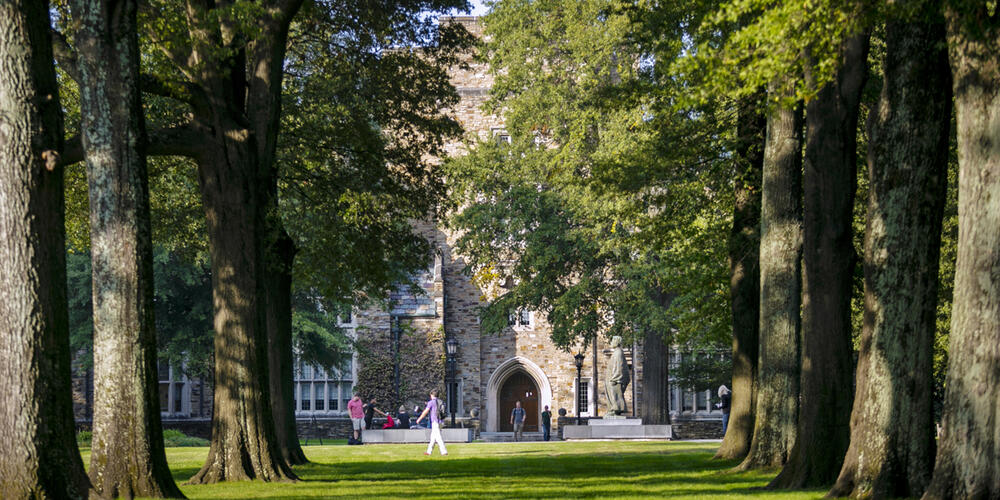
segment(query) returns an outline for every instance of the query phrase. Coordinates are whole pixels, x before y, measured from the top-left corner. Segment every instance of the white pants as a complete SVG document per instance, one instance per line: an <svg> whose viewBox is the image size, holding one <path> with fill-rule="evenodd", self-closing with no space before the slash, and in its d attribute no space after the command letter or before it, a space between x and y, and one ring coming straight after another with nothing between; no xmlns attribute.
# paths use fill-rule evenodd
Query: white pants
<svg viewBox="0 0 1000 500"><path fill-rule="evenodd" d="M440 453L445 456L447 452L444 441L441 434L440 425L438 422L432 422L430 440L427 450L427 454L432 453L435 442L438 444Z"/></svg>

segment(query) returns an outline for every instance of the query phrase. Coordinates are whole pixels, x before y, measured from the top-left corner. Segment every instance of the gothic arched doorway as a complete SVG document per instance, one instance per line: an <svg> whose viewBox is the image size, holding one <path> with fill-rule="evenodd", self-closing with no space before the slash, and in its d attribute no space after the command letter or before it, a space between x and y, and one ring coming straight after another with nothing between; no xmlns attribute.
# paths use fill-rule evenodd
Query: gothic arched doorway
<svg viewBox="0 0 1000 500"><path fill-rule="evenodd" d="M539 392L537 386L532 378L522 370L518 370L510 375L503 383L497 394L499 413L499 430L505 432L514 431L510 419L516 401L520 401L522 406L525 410L525 419L524 432L538 432L539 398Z"/></svg>

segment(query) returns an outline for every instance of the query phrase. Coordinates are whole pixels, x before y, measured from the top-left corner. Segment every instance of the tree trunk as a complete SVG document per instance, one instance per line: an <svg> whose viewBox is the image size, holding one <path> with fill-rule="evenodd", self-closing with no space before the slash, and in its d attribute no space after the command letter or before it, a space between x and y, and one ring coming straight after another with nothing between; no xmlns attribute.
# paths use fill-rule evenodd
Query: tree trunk
<svg viewBox="0 0 1000 500"><path fill-rule="evenodd" d="M1000 497L1000 384L1000 280L997 276L1000 252L1000 55L996 48L1000 42L1000 20L995 12L990 16L985 2L951 6L947 14L947 34L956 110L959 168L959 235L943 426L932 480L924 499L964 498L983 499Z"/></svg>
<svg viewBox="0 0 1000 500"><path fill-rule="evenodd" d="M253 133L226 115L226 103L221 100L215 104L210 122L202 125L213 131L209 150L199 162L199 177L207 222L211 255L215 337L214 341L215 379L211 443L207 462L189 482L199 484L236 480L260 479L267 481L296 479L278 450L271 405L265 317L266 303L264 254L263 250L265 221L261 199L261 170L258 165Z"/></svg>
<svg viewBox="0 0 1000 500"><path fill-rule="evenodd" d="M643 340L642 379L642 395L640 401L639 413L645 425L665 425L670 424L669 406L669 392L668 373L669 353L662 334L652 331L648 331Z"/></svg>
<svg viewBox="0 0 1000 500"><path fill-rule="evenodd" d="M63 173L58 161L63 131L61 110L50 42L48 1L12 1L0 3L0 105L0 295L0 434L0 498L87 498L90 487L75 441L72 407L65 257Z"/></svg>
<svg viewBox="0 0 1000 500"><path fill-rule="evenodd" d="M257 157L264 173L261 190L267 228L264 241L266 269L266 321L272 405L278 449L284 459L290 466L309 462L299 444L294 409L294 392L291 289L293 264L297 249L283 226L279 212L278 172L275 163L278 133L280 123L283 70L290 20L297 14L303 0L289 0L285 5L283 11L263 21L263 35L249 44L250 78L246 113L256 139Z"/></svg>
<svg viewBox="0 0 1000 500"><path fill-rule="evenodd" d="M732 226L729 241L730 284L733 362L731 407L729 426L715 458L736 459L746 456L752 438L757 381L759 310L759 281L760 277L759 256L762 165L764 160L764 143L766 130L765 93L761 91L740 101L737 129L738 140L735 179L735 201Z"/></svg>
<svg viewBox="0 0 1000 500"><path fill-rule="evenodd" d="M777 488L798 488L832 484L836 478L849 443L849 418L852 401L852 359L850 309L853 270L856 258L852 243L853 199L856 188L856 139L859 102L867 76L868 33L847 38L841 48L841 64L834 80L827 84L806 107L806 139L803 180L803 296L801 392L797 438L785 467L770 485Z"/></svg>
<svg viewBox="0 0 1000 500"><path fill-rule="evenodd" d="M863 498L910 497L920 495L927 486L933 466L934 445L932 353L937 307L938 266L947 174L951 94L943 23L891 22L887 24L883 87L879 105L870 122L869 165L870 184L865 241L865 315L856 380L856 394L851 420L851 441L838 479L829 495Z"/></svg>
<svg viewBox="0 0 1000 500"><path fill-rule="evenodd" d="M145 131L138 83L139 63L135 1L78 0L73 3L73 15L82 22L76 36L79 57L82 137L87 160L93 272L95 391L90 477L98 494L105 497L184 497L173 480L165 457L160 420L153 297L152 249L145 153Z"/></svg>
<svg viewBox="0 0 1000 500"><path fill-rule="evenodd" d="M294 384L292 340L292 308L291 301L292 267L296 251L294 243L286 232L282 229L271 246L267 277L267 329L271 400L276 431L277 445L282 456L290 465L300 465L308 462L298 440L294 404Z"/></svg>
<svg viewBox="0 0 1000 500"><path fill-rule="evenodd" d="M798 412L800 368L802 221L802 109L798 106L793 109L780 105L769 115L763 177L760 258L760 344L757 398L753 438L748 455L738 468L743 469L778 467L785 464L795 440ZM772 94L781 90L772 87Z"/></svg>

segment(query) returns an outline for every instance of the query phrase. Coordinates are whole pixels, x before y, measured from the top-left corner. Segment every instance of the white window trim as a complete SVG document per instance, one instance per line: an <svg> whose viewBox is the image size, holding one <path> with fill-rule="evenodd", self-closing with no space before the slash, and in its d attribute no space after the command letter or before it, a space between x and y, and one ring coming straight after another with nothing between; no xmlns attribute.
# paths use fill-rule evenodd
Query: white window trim
<svg viewBox="0 0 1000 500"><path fill-rule="evenodd" d="M356 312L352 309L350 313L350 322L343 322L339 313L337 316L337 325L342 328L353 328L357 327L357 316Z"/></svg>
<svg viewBox="0 0 1000 500"><path fill-rule="evenodd" d="M192 382L183 372L183 362L180 370L175 370L174 364L168 363L168 377L165 379L159 379L157 384L167 383L167 410L165 411L161 407L161 418L165 417L169 418L186 417L190 417L191 413L191 398ZM181 410L178 412L171 410L176 407L175 386L181 385L181 394L180 396Z"/></svg>
<svg viewBox="0 0 1000 500"><path fill-rule="evenodd" d="M535 315L534 311L527 310L528 316L528 321L526 325L519 324L520 317L521 313L526 311L523 309L517 309L511 314L515 315L515 320L513 325L509 325L513 330L518 332L525 331L530 331L535 329Z"/></svg>
<svg viewBox="0 0 1000 500"><path fill-rule="evenodd" d="M512 139L510 135L504 127L491 127L491 137L499 143L502 142L508 144L512 144Z"/></svg>
<svg viewBox="0 0 1000 500"><path fill-rule="evenodd" d="M591 377L582 377L578 380L581 382L587 383L587 410L580 413L579 417L591 417L593 412L595 402L594 399L594 386ZM579 386L577 383L577 379L574 378L573 385L573 413L575 413L577 409L577 396L579 392Z"/></svg>

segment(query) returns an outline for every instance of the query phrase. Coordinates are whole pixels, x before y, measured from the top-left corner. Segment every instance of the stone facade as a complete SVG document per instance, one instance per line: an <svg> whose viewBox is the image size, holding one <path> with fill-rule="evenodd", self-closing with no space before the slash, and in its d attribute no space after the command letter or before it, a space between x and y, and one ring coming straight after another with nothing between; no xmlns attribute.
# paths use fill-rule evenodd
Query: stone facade
<svg viewBox="0 0 1000 500"><path fill-rule="evenodd" d="M484 431L491 432L499 429L499 410L498 393L507 379L518 373L527 374L536 386L537 408L539 412L547 405L555 413L561 407L571 414L576 414L577 388L573 353L558 349L551 341L543 314L527 312L526 322L520 321L497 336L484 336L479 329L479 308L499 292L496 283L483 290L465 272L466 260L454 250L455 235L431 222L417 224L417 229L434 244L440 263L444 307L441 315L437 318L447 337L457 339L459 344L456 374L461 395L456 409L461 416L468 416L473 409L478 410ZM486 66L469 58L469 68L453 70L451 81L460 94L461 100L451 112L465 129L468 138L488 139L506 134L503 116L485 114L482 108L487 99L493 80ZM594 366L593 345L583 364L582 378L588 385L588 416L600 411L600 383L594 383L597 374L610 353L602 342L597 345L598 353L596 358L599 368ZM452 17L442 21L462 24L475 35L482 36L482 30L477 17ZM464 154L462 141L445 146L450 155ZM633 380L641 378L641 364L636 364ZM626 397L629 408L633 406L633 390L629 390ZM635 396L641 398L641 390L636 387ZM407 303L419 302L413 298L406 298Z"/></svg>

